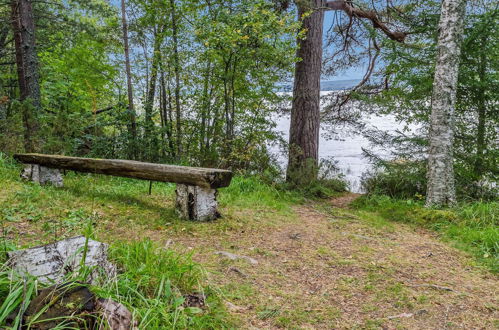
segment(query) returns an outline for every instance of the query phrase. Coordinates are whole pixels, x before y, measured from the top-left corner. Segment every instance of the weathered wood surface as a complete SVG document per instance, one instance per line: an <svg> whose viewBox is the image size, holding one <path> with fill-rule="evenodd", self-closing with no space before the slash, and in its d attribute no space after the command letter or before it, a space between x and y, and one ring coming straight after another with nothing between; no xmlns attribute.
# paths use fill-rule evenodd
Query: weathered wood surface
<svg viewBox="0 0 499 330"><path fill-rule="evenodd" d="M20 273L27 273L38 278L41 282L45 283L56 282L60 283L67 275L78 271L80 267L86 238L83 236L77 236L53 243L28 249L8 252L8 265ZM94 240L89 240L88 242L85 265L93 268L88 280L91 282L98 278L102 272L111 278L116 272L115 266L110 263L107 258L108 245Z"/></svg>
<svg viewBox="0 0 499 330"><path fill-rule="evenodd" d="M21 174L21 178L38 183L42 185L50 184L57 187L63 187L63 177L59 169L50 168L35 164L26 164Z"/></svg>
<svg viewBox="0 0 499 330"><path fill-rule="evenodd" d="M193 186L181 184L177 184L176 193L176 206L177 212L181 218L189 220L206 221L217 219L220 215L217 210L218 203L216 198L218 192L214 189L210 189L197 186Z"/></svg>
<svg viewBox="0 0 499 330"><path fill-rule="evenodd" d="M36 164L51 168L63 169L91 173L102 174L148 180L184 184L213 189L229 186L232 178L232 172L227 170L168 165L125 160L99 159L61 156L57 155L33 154L17 154L13 157L19 161L26 164Z"/></svg>

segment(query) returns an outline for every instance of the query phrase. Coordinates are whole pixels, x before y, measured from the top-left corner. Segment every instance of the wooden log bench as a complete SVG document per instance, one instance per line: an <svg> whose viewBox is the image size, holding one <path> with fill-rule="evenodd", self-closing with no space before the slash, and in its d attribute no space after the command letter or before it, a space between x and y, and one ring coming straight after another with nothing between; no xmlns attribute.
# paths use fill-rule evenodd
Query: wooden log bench
<svg viewBox="0 0 499 330"><path fill-rule="evenodd" d="M39 154L15 154L14 158L25 165L20 177L42 184L51 184L58 187L63 187L63 177L60 169L67 170L132 178L145 180L176 183L176 209L180 217L185 219L203 221L212 220L220 216L217 210L217 188L228 187L232 178L232 172L227 170L158 164L126 160L98 159Z"/></svg>

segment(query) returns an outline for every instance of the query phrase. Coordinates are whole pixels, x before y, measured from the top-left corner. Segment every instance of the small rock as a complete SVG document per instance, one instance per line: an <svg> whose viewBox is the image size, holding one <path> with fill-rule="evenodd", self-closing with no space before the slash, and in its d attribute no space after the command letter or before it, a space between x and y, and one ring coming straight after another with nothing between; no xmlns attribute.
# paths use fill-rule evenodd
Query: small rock
<svg viewBox="0 0 499 330"><path fill-rule="evenodd" d="M238 312L242 312L246 310L246 308L241 307L234 304L228 301L226 301L225 304L227 308L230 312L236 313Z"/></svg>
<svg viewBox="0 0 499 330"><path fill-rule="evenodd" d="M414 314L412 313L404 313L397 315L393 316L389 316L388 319L406 318L409 318L414 316Z"/></svg>
<svg viewBox="0 0 499 330"><path fill-rule="evenodd" d="M98 299L96 305L96 310L101 313L103 321L107 324L101 324L99 329L124 330L137 329L136 322L133 321L133 316L131 312L122 304L109 299Z"/></svg>
<svg viewBox="0 0 499 330"><path fill-rule="evenodd" d="M258 264L258 262L256 259L246 256L240 256L229 252L223 251L216 251L215 254L224 256L230 259L231 260L243 259L249 262L254 265Z"/></svg>

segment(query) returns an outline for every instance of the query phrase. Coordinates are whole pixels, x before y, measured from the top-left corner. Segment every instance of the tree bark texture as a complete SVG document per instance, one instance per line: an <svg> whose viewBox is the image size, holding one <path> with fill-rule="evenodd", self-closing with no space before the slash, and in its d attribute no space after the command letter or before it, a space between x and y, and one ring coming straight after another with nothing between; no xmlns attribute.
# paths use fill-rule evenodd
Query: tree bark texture
<svg viewBox="0 0 499 330"><path fill-rule="evenodd" d="M291 116L288 165L287 172L287 181L297 185L307 184L317 178L320 119L320 84L322 56L323 23L325 10L343 11L352 19L366 19L372 22L374 28L381 30L387 37L398 42L404 42L407 33L399 31L392 31L389 26L382 21L375 10L365 10L354 5L351 1L301 0L296 0L299 18L303 18L303 27L306 31L305 39L299 39L297 55L301 60L295 64L295 75ZM311 15L305 17L306 13Z"/></svg>
<svg viewBox="0 0 499 330"><path fill-rule="evenodd" d="M63 169L89 173L101 174L164 182L169 182L189 185L212 189L223 187L227 187L230 183L232 178L232 172L227 170L204 168L148 163L128 160L102 159L71 157L55 155L33 154L15 154L14 158L19 161L26 164L35 164L54 169Z"/></svg>
<svg viewBox="0 0 499 330"><path fill-rule="evenodd" d="M486 119L487 115L486 100L486 93L484 83L485 83L487 66L487 60L485 52L481 52L478 61L478 74L480 81L480 86L478 92L477 107L478 105L478 118L476 142L476 157L474 165L474 171L475 179L479 180L482 176L483 168L484 155L486 148ZM485 50L487 40L487 36L485 33L481 38L481 44Z"/></svg>
<svg viewBox="0 0 499 330"><path fill-rule="evenodd" d="M287 181L297 185L305 184L314 180L317 175L320 119L320 83L322 60L322 44L324 11L313 9L323 7L325 3L321 0L297 1L299 19L311 11L310 15L303 18L303 27L306 31L305 39L299 39L297 55L299 59L295 66L295 73L291 114L288 167L287 172Z"/></svg>
<svg viewBox="0 0 499 330"><path fill-rule="evenodd" d="M41 98L39 80L39 68L35 37L36 31L31 0L11 0L11 17L14 36L15 50L17 70L20 93L20 99L25 103L22 105L24 130L24 144L26 152L31 152L39 150L39 144L35 141L39 126L37 118L38 113L41 107Z"/></svg>
<svg viewBox="0 0 499 330"><path fill-rule="evenodd" d="M182 145L182 136L181 115L180 92L180 61L178 47L178 29L175 0L170 0L171 9L172 31L172 35L174 51L174 64L175 86L174 95L175 93L176 125L177 151L177 157L181 159L183 150Z"/></svg>
<svg viewBox="0 0 499 330"><path fill-rule="evenodd" d="M203 188L203 187L178 184L176 190L176 208L178 215L182 218L187 220L206 221L217 219L220 215L217 210L218 203L217 202L217 192L215 189Z"/></svg>
<svg viewBox="0 0 499 330"><path fill-rule="evenodd" d="M125 66L127 81L128 106L129 120L130 120L129 127L129 133L131 137L132 141L136 141L137 136L136 117L134 106L133 88L131 76L131 69L129 51L128 28L126 13L126 5L125 0L121 0L122 27L123 35L124 48L125 62ZM135 143L132 143L130 147L130 154L131 158L135 158L135 151L133 150L135 147Z"/></svg>
<svg viewBox="0 0 499 330"><path fill-rule="evenodd" d="M443 0L439 25L439 33L437 47L437 55L433 87L430 126L428 166L428 178L426 206L447 206L456 202L453 163L454 117L460 53L465 7L465 0Z"/></svg>

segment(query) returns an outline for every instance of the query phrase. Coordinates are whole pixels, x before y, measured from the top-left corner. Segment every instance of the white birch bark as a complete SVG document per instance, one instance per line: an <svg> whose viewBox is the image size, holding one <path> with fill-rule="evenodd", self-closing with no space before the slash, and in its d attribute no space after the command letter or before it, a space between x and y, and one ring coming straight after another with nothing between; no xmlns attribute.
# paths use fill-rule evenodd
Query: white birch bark
<svg viewBox="0 0 499 330"><path fill-rule="evenodd" d="M429 151L428 166L428 180L426 206L446 206L456 202L453 163L454 115L461 43L466 0L442 0L441 15L439 23L439 31L435 72L433 85L432 104L430 123Z"/></svg>

